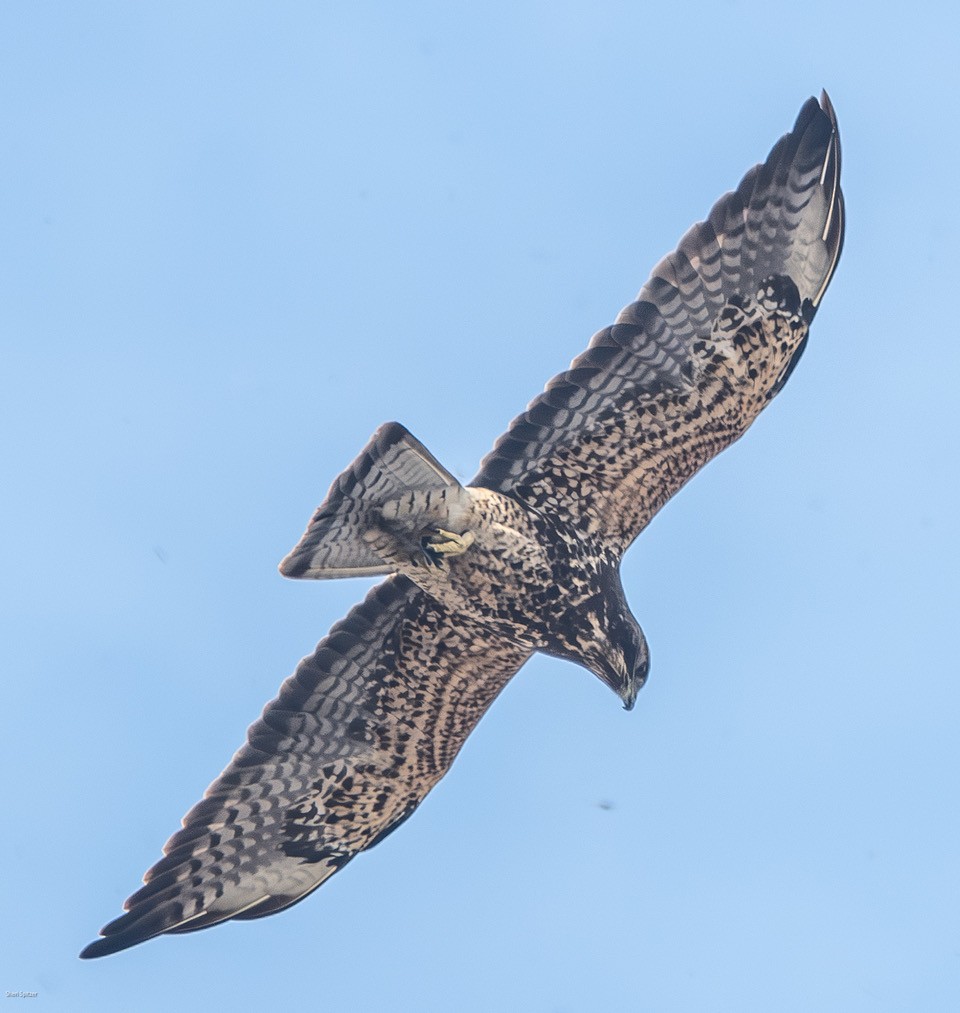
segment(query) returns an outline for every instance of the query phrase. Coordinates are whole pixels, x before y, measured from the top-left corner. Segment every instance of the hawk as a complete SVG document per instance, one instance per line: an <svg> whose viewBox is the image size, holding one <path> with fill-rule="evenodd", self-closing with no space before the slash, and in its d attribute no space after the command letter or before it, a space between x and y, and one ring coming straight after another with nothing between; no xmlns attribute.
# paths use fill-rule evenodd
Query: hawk
<svg viewBox="0 0 960 1013"><path fill-rule="evenodd" d="M388 574L305 658L249 730L246 742L189 813L124 909L80 955L98 958L157 936L273 914L304 898L360 852L377 844L409 817L450 766L474 725L534 651L578 662L610 686L629 710L648 675L649 655L644 633L628 608L619 573L620 558L657 511L709 460L740 437L786 382L805 348L809 328L839 260L844 233L840 146L834 110L825 94L804 104L791 131L659 263L637 297L512 423L465 487L398 423L385 424L335 483L280 569L287 577L320 579Z"/></svg>

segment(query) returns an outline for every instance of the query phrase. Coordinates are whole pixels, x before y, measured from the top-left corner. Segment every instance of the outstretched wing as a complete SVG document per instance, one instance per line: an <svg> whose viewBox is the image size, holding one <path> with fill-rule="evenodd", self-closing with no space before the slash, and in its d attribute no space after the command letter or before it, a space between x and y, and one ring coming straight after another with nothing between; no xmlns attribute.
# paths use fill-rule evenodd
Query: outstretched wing
<svg viewBox="0 0 960 1013"><path fill-rule="evenodd" d="M776 144L765 162L749 171L736 190L719 199L706 221L693 226L655 270L635 301L621 312L615 324L598 333L568 371L554 378L494 446L472 484L503 492L599 535L614 552L622 552L663 504L705 463L740 436L785 381L804 348L806 332L836 266L843 242L844 220L840 177L840 145L833 111L825 92L820 105L812 98L802 108L792 131Z"/></svg>
<svg viewBox="0 0 960 1013"><path fill-rule="evenodd" d="M232 918L253 918L279 911L306 896L362 850L371 847L409 816L451 765L465 739L492 701L529 656L526 650L504 642L493 642L488 632L461 617L453 617L404 577L393 577L373 589L300 664L249 731L247 741L164 848L165 856L145 875L145 886L126 901L126 914L107 925L80 956L97 958L166 932L193 931Z"/></svg>

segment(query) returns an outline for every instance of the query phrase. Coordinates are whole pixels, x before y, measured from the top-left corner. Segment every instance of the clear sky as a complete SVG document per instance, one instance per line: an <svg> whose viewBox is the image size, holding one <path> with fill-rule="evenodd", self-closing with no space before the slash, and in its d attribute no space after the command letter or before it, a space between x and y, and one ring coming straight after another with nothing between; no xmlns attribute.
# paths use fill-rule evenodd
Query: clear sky
<svg viewBox="0 0 960 1013"><path fill-rule="evenodd" d="M0 991L38 991L29 1008L98 1011L287 1008L356 1011L873 1011L954 1009L960 996L960 683L957 656L957 264L960 83L953 7L817 3L575 4L31 3L0 4L0 525L0 671L3 683ZM848 215L846 250L799 369L757 425L665 508L624 561L626 592L651 644L653 672L632 714L583 669L535 658L506 689L415 818L297 907L279 916L156 941L94 963L75 956L120 906L296 662L366 590L367 582L289 582L275 572L330 483L382 421L398 419L464 479L510 420L635 294L656 261L791 125L804 98L828 88L840 118Z"/></svg>

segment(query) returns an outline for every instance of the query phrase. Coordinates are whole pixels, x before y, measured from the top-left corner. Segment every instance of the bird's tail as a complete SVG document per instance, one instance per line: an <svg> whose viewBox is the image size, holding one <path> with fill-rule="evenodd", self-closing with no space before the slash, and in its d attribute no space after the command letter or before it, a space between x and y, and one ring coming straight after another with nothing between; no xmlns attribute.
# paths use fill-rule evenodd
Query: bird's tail
<svg viewBox="0 0 960 1013"><path fill-rule="evenodd" d="M322 579L392 573L397 567L380 556L364 536L379 519L379 507L391 504L412 493L426 493L436 491L463 492L460 484L403 425L393 422L381 426L351 465L334 482L326 498L314 515L299 542L280 564L280 572L286 577Z"/></svg>

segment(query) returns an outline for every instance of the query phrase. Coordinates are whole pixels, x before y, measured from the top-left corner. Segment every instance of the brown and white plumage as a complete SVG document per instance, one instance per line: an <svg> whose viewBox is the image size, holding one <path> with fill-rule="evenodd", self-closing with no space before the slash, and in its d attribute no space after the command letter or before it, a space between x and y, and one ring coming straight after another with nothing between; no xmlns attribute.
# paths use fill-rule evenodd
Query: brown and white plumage
<svg viewBox="0 0 960 1013"><path fill-rule="evenodd" d="M842 248L844 213L840 186L840 149L833 109L824 93L822 109L813 98L803 106L793 131L779 140L765 162L749 171L736 190L718 200L706 221L693 225L675 250L658 264L637 298L620 313L615 324L596 334L588 347L512 424L483 462L474 483L514 495L530 505L594 523L622 552L679 486L748 427L802 347L808 327L835 268ZM761 396L736 412L732 401L740 391L735 372L741 365L735 334L725 334L723 314L733 300L755 301L760 287L770 278L788 279L796 288L796 304L788 311L764 310L765 319L787 328L791 313L799 322L796 346L787 357L768 356L758 383Z"/></svg>
<svg viewBox="0 0 960 1013"><path fill-rule="evenodd" d="M300 664L249 731L247 741L165 847L165 857L148 872L145 885L127 901L128 913L104 929L105 937L84 950L85 957L119 950L163 931L190 931L233 917L251 918L281 910L310 892L357 853L377 842L403 820L445 773L464 740L499 691L531 653L506 642L492 642L470 624L463 624L403 577L393 577L373 589Z"/></svg>
<svg viewBox="0 0 960 1013"><path fill-rule="evenodd" d="M535 649L579 661L615 689L629 708L647 673L646 640L628 609L618 575L621 554L664 502L705 463L741 435L786 380L804 347L809 326L836 266L844 237L839 142L832 107L826 97L805 103L792 132L662 260L636 300L509 426L469 487L462 487L419 443L395 423L383 427L335 484L281 569L287 576L320 578L392 572L304 659L248 733L248 741L192 810L120 917L81 956L106 955L165 932L193 931L230 918L257 918L293 904L406 819L449 767L466 737L502 688Z"/></svg>

